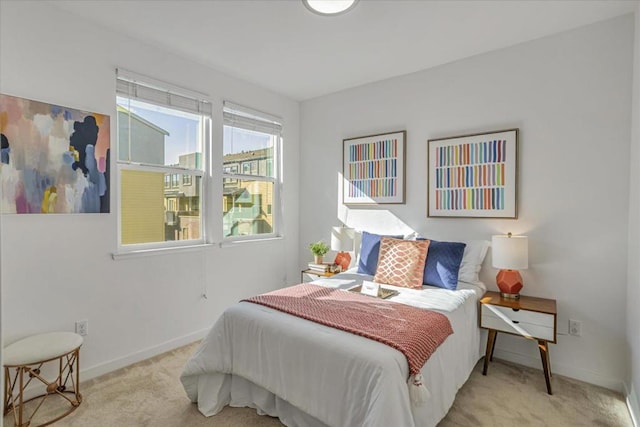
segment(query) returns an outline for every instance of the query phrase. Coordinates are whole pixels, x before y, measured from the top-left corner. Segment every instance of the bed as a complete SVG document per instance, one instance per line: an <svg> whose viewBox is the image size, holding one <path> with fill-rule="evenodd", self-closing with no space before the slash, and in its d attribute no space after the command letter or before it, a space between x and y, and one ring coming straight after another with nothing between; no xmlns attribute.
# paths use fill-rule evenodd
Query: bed
<svg viewBox="0 0 640 427"><path fill-rule="evenodd" d="M224 312L184 367L181 379L187 395L203 415L212 416L228 405L255 408L259 413L277 417L287 426L435 426L446 414L453 403L457 391L464 384L481 355L477 308L479 299L487 289L477 280L472 283L458 282L455 291L429 285L416 290L386 284L382 287L398 292L389 300L445 314L454 332L434 352L420 371L430 395L423 403L416 404L411 401L408 388L409 369L407 360L401 352L381 343L250 302L239 302ZM352 270L332 277L313 281L314 285L347 290L374 279L374 275L358 273Z"/></svg>

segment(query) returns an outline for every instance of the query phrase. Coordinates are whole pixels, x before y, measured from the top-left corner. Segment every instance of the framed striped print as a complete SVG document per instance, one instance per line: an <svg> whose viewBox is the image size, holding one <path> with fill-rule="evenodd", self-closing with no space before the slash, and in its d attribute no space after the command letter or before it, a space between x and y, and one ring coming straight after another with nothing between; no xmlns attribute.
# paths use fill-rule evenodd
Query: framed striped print
<svg viewBox="0 0 640 427"><path fill-rule="evenodd" d="M506 218L517 218L517 174L518 152L518 128L498 131L428 140L428 217Z"/></svg>
<svg viewBox="0 0 640 427"><path fill-rule="evenodd" d="M389 133L353 138L343 140L343 183L342 187L344 204L400 204L405 203L405 158L406 131L400 131Z"/></svg>

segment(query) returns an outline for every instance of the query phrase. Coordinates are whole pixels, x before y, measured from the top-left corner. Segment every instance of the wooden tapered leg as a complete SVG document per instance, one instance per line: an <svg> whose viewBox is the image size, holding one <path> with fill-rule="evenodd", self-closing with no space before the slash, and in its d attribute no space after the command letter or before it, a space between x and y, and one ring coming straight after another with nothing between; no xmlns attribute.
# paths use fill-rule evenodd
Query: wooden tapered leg
<svg viewBox="0 0 640 427"><path fill-rule="evenodd" d="M553 378L553 374L552 372L550 360L550 356L548 342L547 343L547 349L546 353L547 365L550 379L551 378Z"/></svg>
<svg viewBox="0 0 640 427"><path fill-rule="evenodd" d="M490 362L494 361L493 360L493 355L495 347L495 346L497 339L497 331L493 340L492 348L491 349Z"/></svg>
<svg viewBox="0 0 640 427"><path fill-rule="evenodd" d="M486 375L489 361L492 359L493 350L497 333L497 331L489 328L487 341L485 358L484 362L483 375Z"/></svg>
<svg viewBox="0 0 640 427"><path fill-rule="evenodd" d="M549 352L548 345L547 341L542 340L538 340L538 344L540 352L545 378L548 394L552 396L552 389L550 379L551 374L550 371Z"/></svg>
<svg viewBox="0 0 640 427"><path fill-rule="evenodd" d="M22 366L19 369L19 390L18 413L18 426L21 427L23 426L22 417L23 419L24 396L24 370Z"/></svg>
<svg viewBox="0 0 640 427"><path fill-rule="evenodd" d="M11 394L11 383L10 372L9 368L4 368L5 375L4 396L4 400L3 415L7 415L9 411L10 407L10 402L11 402L10 398Z"/></svg>

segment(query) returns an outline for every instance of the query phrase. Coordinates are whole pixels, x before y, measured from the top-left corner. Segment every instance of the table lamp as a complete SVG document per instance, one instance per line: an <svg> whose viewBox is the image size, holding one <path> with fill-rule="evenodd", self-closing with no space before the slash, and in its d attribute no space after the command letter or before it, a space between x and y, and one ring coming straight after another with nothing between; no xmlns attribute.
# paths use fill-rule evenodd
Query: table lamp
<svg viewBox="0 0 640 427"><path fill-rule="evenodd" d="M496 277L496 282L503 298L519 299L520 295L519 293L523 286L522 278L518 270L528 268L528 238L525 236L513 236L511 232L506 235L498 235L492 236L492 264L494 268L500 269Z"/></svg>
<svg viewBox="0 0 640 427"><path fill-rule="evenodd" d="M331 249L338 252L333 264L341 265L341 271L346 271L348 269L351 262L351 256L348 252L353 250L355 231L353 228L343 227L332 227L331 240Z"/></svg>

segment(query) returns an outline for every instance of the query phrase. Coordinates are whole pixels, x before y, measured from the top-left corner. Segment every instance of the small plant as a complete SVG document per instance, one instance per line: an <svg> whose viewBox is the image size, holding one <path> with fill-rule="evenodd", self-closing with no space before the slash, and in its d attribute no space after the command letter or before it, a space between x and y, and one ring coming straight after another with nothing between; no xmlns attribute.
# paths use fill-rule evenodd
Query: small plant
<svg viewBox="0 0 640 427"><path fill-rule="evenodd" d="M313 255L318 256L324 256L329 250L330 249L328 245L322 241L317 241L319 242L310 243L309 248Z"/></svg>

